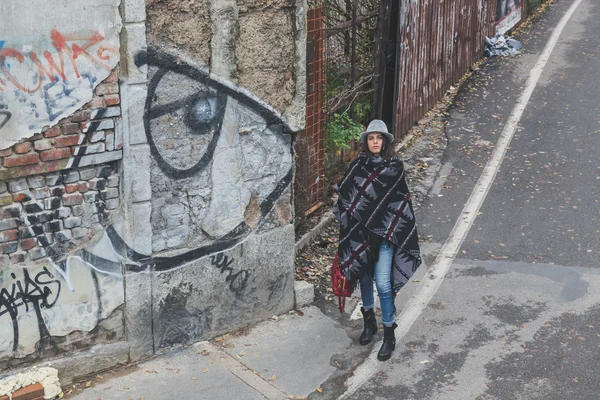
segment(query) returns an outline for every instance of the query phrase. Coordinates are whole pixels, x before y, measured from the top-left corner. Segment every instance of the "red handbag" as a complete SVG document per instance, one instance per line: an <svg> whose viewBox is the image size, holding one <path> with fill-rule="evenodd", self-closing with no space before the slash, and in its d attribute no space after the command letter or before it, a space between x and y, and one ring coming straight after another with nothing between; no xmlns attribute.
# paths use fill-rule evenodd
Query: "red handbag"
<svg viewBox="0 0 600 400"><path fill-rule="evenodd" d="M338 255L336 254L330 271L331 277L332 287L334 295L338 297L338 308L342 314L345 308L345 297L352 297L353 286L349 280L343 275L340 269L338 261Z"/></svg>

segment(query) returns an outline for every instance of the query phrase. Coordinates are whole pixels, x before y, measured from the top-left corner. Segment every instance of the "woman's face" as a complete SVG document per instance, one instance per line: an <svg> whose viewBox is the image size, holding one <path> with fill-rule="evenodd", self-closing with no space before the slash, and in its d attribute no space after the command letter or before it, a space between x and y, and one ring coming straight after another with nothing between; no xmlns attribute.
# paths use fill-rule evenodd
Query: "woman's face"
<svg viewBox="0 0 600 400"><path fill-rule="evenodd" d="M383 135L380 133L370 133L367 137L367 143L369 151L374 154L377 155L381 152L383 144Z"/></svg>

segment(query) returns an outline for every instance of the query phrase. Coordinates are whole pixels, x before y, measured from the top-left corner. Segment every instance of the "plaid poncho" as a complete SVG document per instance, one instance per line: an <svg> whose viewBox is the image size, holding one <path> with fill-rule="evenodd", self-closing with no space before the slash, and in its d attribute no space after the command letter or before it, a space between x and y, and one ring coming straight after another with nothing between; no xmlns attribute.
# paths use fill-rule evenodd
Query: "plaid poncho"
<svg viewBox="0 0 600 400"><path fill-rule="evenodd" d="M379 245L384 238L394 244L394 255L391 269L393 290L396 293L405 285L421 263L417 232L410 194L406 183L404 165L396 156L388 161L361 153L349 166L341 180L334 188L340 197L333 211L340 224L340 233L338 251L338 260L342 273L356 285L364 275L373 277L373 269L379 253Z"/></svg>

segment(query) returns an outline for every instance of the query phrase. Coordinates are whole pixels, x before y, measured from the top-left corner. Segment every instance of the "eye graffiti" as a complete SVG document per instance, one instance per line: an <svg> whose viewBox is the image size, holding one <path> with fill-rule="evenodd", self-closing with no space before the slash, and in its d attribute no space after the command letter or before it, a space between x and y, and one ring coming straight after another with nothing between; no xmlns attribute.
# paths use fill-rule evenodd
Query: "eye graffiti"
<svg viewBox="0 0 600 400"><path fill-rule="evenodd" d="M149 49L147 53L138 53L135 57L136 66L146 65L158 69L148 84L148 92L145 104L144 126L146 135L152 154L162 171L168 176L175 179L182 179L197 174L206 168L212 159L220 135L226 107L229 98L250 109L264 120L268 126L281 126L281 134L290 134L294 133L282 116L244 89L238 87L222 78L212 76L209 71L189 63L175 55L155 49ZM153 130L157 130L157 122L171 114L177 114L182 118L185 129L193 136L211 137L205 145L205 152L195 164L186 168L174 166L173 161L164 156L158 146ZM182 95L179 89L172 93L167 91L166 96L160 96L159 92L163 91L160 84L170 85L177 77L190 79L189 92ZM163 101L161 97L179 97L174 101Z"/></svg>
<svg viewBox="0 0 600 400"><path fill-rule="evenodd" d="M290 136L295 133L279 113L246 90L223 78L211 75L209 71L186 60L177 55L151 47L147 52L138 53L135 57L137 67L148 65L151 74L145 106L144 127L147 140L156 165L164 175L174 180L180 180L198 175L211 166L220 137L232 126L224 126L229 107L233 109L239 105L256 120L266 125L266 130L277 137ZM238 226L208 244L175 256L165 257L153 257L142 262L152 264L153 271L165 271L175 269L192 261L233 248L251 233L252 229L242 221ZM290 186L293 179L293 169L290 162L290 168L269 186L259 202L260 217L261 221L270 213L276 203ZM246 134L242 131L238 131L240 137Z"/></svg>
<svg viewBox="0 0 600 400"><path fill-rule="evenodd" d="M203 90L188 95L181 99L163 104L156 104L156 90L162 82L167 80L172 73L167 70L159 70L149 83L149 89L145 107L147 116L144 121L147 139L153 155L162 171L170 178L179 179L185 178L195 175L205 169L212 159L217 145L227 102L227 95L218 94L213 90ZM175 131L182 128L195 136L205 136L208 141L205 145L206 149L203 155L196 163L189 167L178 168L172 164L177 160L171 160L166 156L162 154L151 132L153 128L159 130L159 122L166 124L168 130ZM182 126L173 127L173 118L169 118L174 114L182 114Z"/></svg>

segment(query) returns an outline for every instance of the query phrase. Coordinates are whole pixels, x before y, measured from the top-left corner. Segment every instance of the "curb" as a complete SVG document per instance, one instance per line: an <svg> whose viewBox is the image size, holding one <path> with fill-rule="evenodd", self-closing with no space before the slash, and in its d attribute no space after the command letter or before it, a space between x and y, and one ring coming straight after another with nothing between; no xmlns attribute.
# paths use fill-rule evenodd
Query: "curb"
<svg viewBox="0 0 600 400"><path fill-rule="evenodd" d="M333 213L329 212L324 215L319 223L313 228L308 232L303 235L295 244L295 253L297 254L314 240L318 236L325 230L334 219Z"/></svg>

